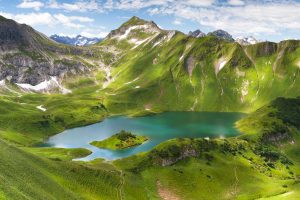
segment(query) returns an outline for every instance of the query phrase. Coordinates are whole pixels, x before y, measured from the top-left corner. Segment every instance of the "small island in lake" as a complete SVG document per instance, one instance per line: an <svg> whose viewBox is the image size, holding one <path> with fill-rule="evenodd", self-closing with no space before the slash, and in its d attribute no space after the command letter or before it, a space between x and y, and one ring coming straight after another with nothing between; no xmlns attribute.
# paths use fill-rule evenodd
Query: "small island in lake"
<svg viewBox="0 0 300 200"><path fill-rule="evenodd" d="M123 130L118 133L104 140L100 141L94 141L90 143L90 144L99 148L101 148L115 150L127 148L135 146L140 145L149 139L145 136L138 136L126 131Z"/></svg>

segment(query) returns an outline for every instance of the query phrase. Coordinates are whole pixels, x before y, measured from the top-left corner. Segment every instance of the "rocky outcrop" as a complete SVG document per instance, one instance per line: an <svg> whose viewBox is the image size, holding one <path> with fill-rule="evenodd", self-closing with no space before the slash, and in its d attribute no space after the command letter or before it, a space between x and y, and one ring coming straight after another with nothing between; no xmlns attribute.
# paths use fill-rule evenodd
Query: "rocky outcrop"
<svg viewBox="0 0 300 200"><path fill-rule="evenodd" d="M204 37L207 35L205 33L198 29L199 30L191 31L188 33L188 36L198 38Z"/></svg>
<svg viewBox="0 0 300 200"><path fill-rule="evenodd" d="M171 158L173 157L162 158L159 162L162 167L163 165L163 167L172 165L178 162L179 161L189 157L197 157L199 155L196 150L197 149L190 148L186 148L188 149L181 150L183 151L179 153L181 154L177 157Z"/></svg>
<svg viewBox="0 0 300 200"><path fill-rule="evenodd" d="M49 80L53 77L57 77L59 79L63 79L66 75L69 76L85 73L89 73L91 70L91 66L80 60L72 58L74 56L79 56L92 57L94 53L87 49L85 49L60 45L54 42L42 34L28 26L23 24L19 24L15 21L0 17L0 80L6 79L12 83L29 84L34 86L44 81Z"/></svg>
<svg viewBox="0 0 300 200"><path fill-rule="evenodd" d="M234 41L233 37L227 32L223 30L218 30L208 33L208 36L214 36L220 39L222 39L232 42Z"/></svg>

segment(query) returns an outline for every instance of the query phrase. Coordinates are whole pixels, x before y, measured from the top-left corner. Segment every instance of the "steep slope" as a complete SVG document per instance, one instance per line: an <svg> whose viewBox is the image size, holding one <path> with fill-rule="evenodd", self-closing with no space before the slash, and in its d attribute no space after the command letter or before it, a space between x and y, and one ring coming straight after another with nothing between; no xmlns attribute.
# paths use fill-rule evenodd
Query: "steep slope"
<svg viewBox="0 0 300 200"><path fill-rule="evenodd" d="M109 69L109 78L105 85L106 105L111 112L133 110L139 113L145 111L158 112L168 110L220 111L240 111L247 112L252 111L280 96L295 97L299 94L298 73L298 63L297 58L299 46L299 41L285 41L278 44L267 42L244 46L213 35L200 38L189 37L180 32L160 30L153 22L148 22L134 17L111 34L98 46L108 46L118 50L120 59L116 59Z"/></svg>
<svg viewBox="0 0 300 200"><path fill-rule="evenodd" d="M63 91L63 88L61 84L66 78L71 77L91 74L91 72L97 70L98 66L102 59L98 55L101 50L98 48L93 50L85 48L67 46L56 43L27 25L19 24L12 20L1 17L0 22L0 81L5 80L18 85L23 90L30 91L30 90L42 92L54 90L55 91L59 90Z"/></svg>
<svg viewBox="0 0 300 200"><path fill-rule="evenodd" d="M76 47L66 46L53 42L26 25L20 25L10 20L2 19L2 25L8 34L1 34L9 44L0 45L3 50L1 61L1 81L7 85L0 87L7 90L11 88L3 79L7 79L14 83L18 83L18 87L26 91L47 91L51 88L57 88L50 91L68 93L73 90L67 86L76 87L76 83L81 79L90 82L98 87L94 92L105 98L104 105L113 113L126 113L129 109L131 114L137 114L175 110L196 111L236 111L251 112L279 96L292 97L297 97L300 91L298 74L299 70L298 58L300 45L299 41L284 41L279 43L263 42L257 44L244 46L232 41L228 34L220 30L200 38L189 37L180 32L160 29L154 22L143 20L133 16L131 19L112 32L101 42L88 47ZM14 38L18 38L19 43L13 44ZM9 27L14 27L13 31Z"/></svg>
<svg viewBox="0 0 300 200"><path fill-rule="evenodd" d="M118 194L115 188L120 182L120 177L117 171L111 172L104 170L83 166L75 163L56 160L51 160L33 155L4 142L0 138L0 181L0 199L45 199L112 199L117 199Z"/></svg>

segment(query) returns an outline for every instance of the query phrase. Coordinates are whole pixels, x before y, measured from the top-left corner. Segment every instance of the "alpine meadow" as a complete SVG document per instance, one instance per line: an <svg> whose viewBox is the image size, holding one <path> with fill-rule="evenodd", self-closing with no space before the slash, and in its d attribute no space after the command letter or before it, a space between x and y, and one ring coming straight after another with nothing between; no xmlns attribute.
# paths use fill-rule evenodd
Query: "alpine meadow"
<svg viewBox="0 0 300 200"><path fill-rule="evenodd" d="M297 12L291 9L290 13L283 9L293 7L299 10L300 4L296 1L269 1L215 0L196 1L166 0L108 1L96 0L86 1L0 0L0 200L69 200L74 199L97 200L300 200L300 41L284 34L300 34L298 21L290 21L289 26L281 19L285 17L293 19ZM106 36L86 34L82 29L88 32L91 27L102 29L97 20L118 24L117 28L108 31ZM240 33L238 28L260 21L265 22L244 31L246 37L235 37ZM275 28L273 32L259 27L263 24L267 27L280 24L288 27L286 32ZM242 22L242 14L232 15L235 8L247 15L250 8L253 18ZM59 33L67 30L75 31L76 35L67 36ZM195 24L207 32L188 30ZM233 23L232 30L224 31L227 22ZM224 18L216 16L209 16L222 11ZM187 18L193 9L195 19ZM283 37L279 40L266 38L269 33L272 38ZM176 17L175 22L167 21ZM131 15L127 19L121 15Z"/></svg>

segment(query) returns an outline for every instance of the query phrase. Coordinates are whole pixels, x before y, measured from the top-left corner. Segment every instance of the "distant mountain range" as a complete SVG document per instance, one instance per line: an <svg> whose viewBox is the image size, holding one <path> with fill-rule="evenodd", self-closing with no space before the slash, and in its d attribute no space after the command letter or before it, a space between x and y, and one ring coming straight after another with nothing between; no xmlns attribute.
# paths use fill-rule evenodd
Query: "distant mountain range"
<svg viewBox="0 0 300 200"><path fill-rule="evenodd" d="M80 35L78 35L75 37L63 36L55 34L55 35L50 36L51 39L59 43L70 45L77 46L87 46L95 44L101 41L103 39L101 38L95 38L97 37L91 38Z"/></svg>
<svg viewBox="0 0 300 200"><path fill-rule="evenodd" d="M218 30L211 32L207 34L198 29L194 31L190 31L188 34L188 36L192 37L199 38L207 36L214 36L218 38L226 40L232 42L234 41L242 45L247 45L256 44L260 41L255 38L252 36L242 37L238 37L235 39L233 39L232 35L231 35L227 32L223 30Z"/></svg>

